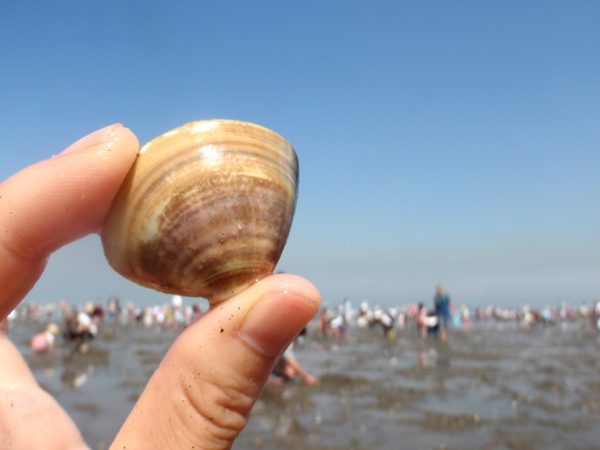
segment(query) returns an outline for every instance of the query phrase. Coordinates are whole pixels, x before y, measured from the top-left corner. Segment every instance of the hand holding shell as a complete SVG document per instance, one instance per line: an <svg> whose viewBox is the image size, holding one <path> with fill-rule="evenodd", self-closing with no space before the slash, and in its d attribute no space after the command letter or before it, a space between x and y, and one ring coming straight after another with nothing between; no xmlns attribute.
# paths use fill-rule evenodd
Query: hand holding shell
<svg viewBox="0 0 600 450"><path fill-rule="evenodd" d="M222 120L209 120L189 123L157 137L141 148L137 159L121 188L108 215L101 237L108 261L117 272L139 284L169 293L207 298L211 304L226 300L272 272L280 256L288 236L295 207L298 175L298 160L292 147L279 135L263 127L245 122Z"/></svg>

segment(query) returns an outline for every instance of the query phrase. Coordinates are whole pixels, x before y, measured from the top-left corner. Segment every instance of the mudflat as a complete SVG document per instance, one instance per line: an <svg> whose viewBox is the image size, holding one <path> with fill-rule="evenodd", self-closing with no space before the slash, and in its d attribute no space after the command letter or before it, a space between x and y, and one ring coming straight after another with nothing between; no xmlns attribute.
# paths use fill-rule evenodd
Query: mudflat
<svg viewBox="0 0 600 450"><path fill-rule="evenodd" d="M451 330L449 342L444 344L434 339L423 340L414 330L400 330L393 341L386 340L378 330L350 329L345 340L320 337L315 323L311 326L305 343L294 351L305 367L320 378L319 386L308 386L299 380L279 386L267 386L255 407L248 425L235 444L238 449L600 449L600 334L585 322L565 323L554 326L523 327L515 323L488 322L476 324L468 331ZM57 398L73 417L92 449L106 449L158 363L179 330L156 326L104 324L84 354L60 338L54 354L34 355L28 347L29 338L44 325L33 322L16 322L9 335L22 351L41 385Z"/></svg>

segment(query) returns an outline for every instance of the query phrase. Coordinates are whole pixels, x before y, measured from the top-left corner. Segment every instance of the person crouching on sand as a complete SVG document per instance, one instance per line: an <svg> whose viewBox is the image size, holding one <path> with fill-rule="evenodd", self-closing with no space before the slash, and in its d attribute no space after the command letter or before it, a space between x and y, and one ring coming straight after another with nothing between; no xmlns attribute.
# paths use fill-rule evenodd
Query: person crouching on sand
<svg viewBox="0 0 600 450"><path fill-rule="evenodd" d="M303 342L306 331L305 327L300 333L295 342L291 343L282 355L278 359L268 379L268 384L276 386L282 385L298 377L302 378L307 385L314 386L319 384L319 379L315 376L307 371L299 362L294 353L294 349L295 343Z"/></svg>
<svg viewBox="0 0 600 450"><path fill-rule="evenodd" d="M34 335L31 341L30 346L34 352L39 354L54 351L56 338L59 332L59 326L53 323L49 323L45 331L38 333Z"/></svg>

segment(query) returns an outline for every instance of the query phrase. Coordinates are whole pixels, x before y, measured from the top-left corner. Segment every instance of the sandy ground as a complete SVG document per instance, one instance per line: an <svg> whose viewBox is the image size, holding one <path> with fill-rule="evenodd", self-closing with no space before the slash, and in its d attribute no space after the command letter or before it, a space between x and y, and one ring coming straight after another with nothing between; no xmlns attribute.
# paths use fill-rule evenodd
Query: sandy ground
<svg viewBox="0 0 600 450"><path fill-rule="evenodd" d="M511 324L476 325L470 332L454 331L449 343L425 342L409 330L400 331L394 342L387 342L378 330L351 330L346 341L327 340L313 333L296 353L300 361L322 380L318 387L309 387L298 381L279 387L267 387L255 408L248 426L235 445L236 449L582 449L600 449L600 335L585 324L567 324L545 328L523 329ZM63 342L53 355L34 356L27 346L28 338L43 324L17 323L9 335L23 351L40 383L71 413L88 442L95 450L106 448L177 332L169 329L104 325L98 338L91 343L87 353L82 354Z"/></svg>

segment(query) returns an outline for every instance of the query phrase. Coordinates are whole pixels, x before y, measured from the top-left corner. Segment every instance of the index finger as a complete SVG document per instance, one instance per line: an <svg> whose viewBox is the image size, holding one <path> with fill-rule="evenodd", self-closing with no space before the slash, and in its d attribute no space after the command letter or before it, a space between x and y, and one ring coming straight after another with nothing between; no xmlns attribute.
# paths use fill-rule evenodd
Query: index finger
<svg viewBox="0 0 600 450"><path fill-rule="evenodd" d="M50 253L67 243L80 237L100 229L117 191L136 157L139 146L137 137L129 130L117 124L97 131L75 143L61 154L28 167L0 184L0 318L4 317L28 292L40 276Z"/></svg>

